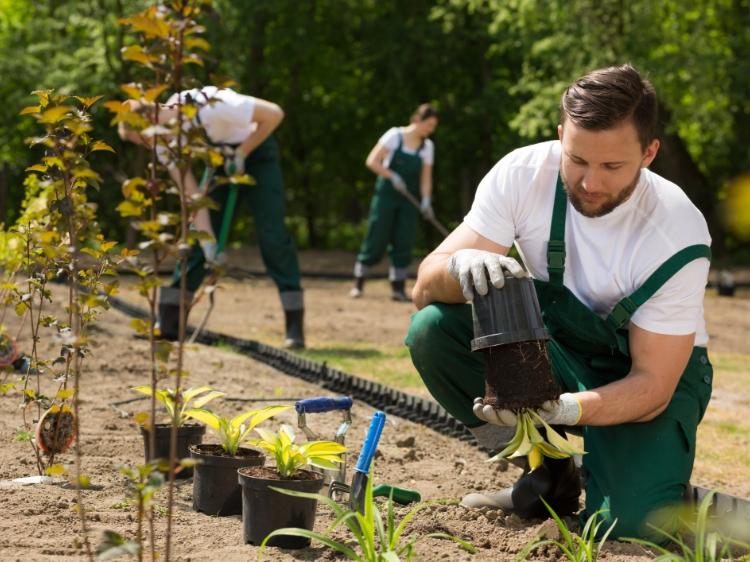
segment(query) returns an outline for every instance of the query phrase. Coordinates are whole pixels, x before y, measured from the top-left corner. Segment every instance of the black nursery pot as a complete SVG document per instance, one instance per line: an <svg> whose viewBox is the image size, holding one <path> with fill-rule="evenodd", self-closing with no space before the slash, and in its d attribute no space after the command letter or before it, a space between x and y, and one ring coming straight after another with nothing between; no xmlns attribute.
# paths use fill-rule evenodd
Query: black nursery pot
<svg viewBox="0 0 750 562"><path fill-rule="evenodd" d="M205 426L200 424L186 424L178 428L177 433L177 458L182 459L189 456L189 446L200 444L205 433ZM170 452L170 439L172 427L171 424L155 424L155 458L169 458ZM149 454L149 430L146 426L141 426L141 430L144 440L144 446L146 463L152 459ZM176 478L189 478L193 473L193 468L184 468L176 473Z"/></svg>
<svg viewBox="0 0 750 562"><path fill-rule="evenodd" d="M302 469L297 473L302 479L279 480L274 469L261 467L240 468L237 473L242 490L242 513L245 543L260 545L266 536L274 530L287 527L292 527L313 530L317 506L316 500L291 496L269 489L269 486L310 493L319 493L324 484L323 474ZM278 536L271 539L266 545L290 549L304 548L310 544L310 539L296 536Z"/></svg>
<svg viewBox="0 0 750 562"><path fill-rule="evenodd" d="M190 457L200 462L194 467L193 494L193 509L206 514L219 516L238 515L242 513L242 497L241 488L238 482L237 469L252 466L263 466L266 457L258 451L247 448L239 448L236 456L231 456L225 453L220 445L212 444L200 444L189 446Z"/></svg>
<svg viewBox="0 0 750 562"><path fill-rule="evenodd" d="M556 399L559 395L559 388L552 374L545 343L549 336L542 321L541 312L533 282L530 278L507 278L502 290L490 285L487 295L475 295L472 308L474 338L471 343L472 351L482 351L485 356L486 371L484 404L499 408L515 409L539 407L544 401Z"/></svg>
<svg viewBox="0 0 750 562"><path fill-rule="evenodd" d="M542 321L540 308L532 278L521 278L507 277L503 289L498 289L490 284L486 295L475 294L472 304L474 338L471 343L472 352L500 345L525 341L544 340L550 338Z"/></svg>

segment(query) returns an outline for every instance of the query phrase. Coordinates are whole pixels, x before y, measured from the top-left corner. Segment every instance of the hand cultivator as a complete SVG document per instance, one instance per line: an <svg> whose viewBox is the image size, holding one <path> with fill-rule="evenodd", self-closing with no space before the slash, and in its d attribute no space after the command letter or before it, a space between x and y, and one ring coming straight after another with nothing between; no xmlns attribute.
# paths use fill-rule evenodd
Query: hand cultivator
<svg viewBox="0 0 750 562"><path fill-rule="evenodd" d="M307 425L307 414L316 413L322 413L334 411L343 411L343 420L332 440L345 446L345 436L352 422L351 409L353 402L352 398L347 396L338 397L317 397L300 400L296 402L295 407L298 417L298 426L311 442L322 438ZM325 477L325 483L329 485L329 495L333 496L336 485L346 483L346 454L342 454L342 461L336 470L320 469Z"/></svg>

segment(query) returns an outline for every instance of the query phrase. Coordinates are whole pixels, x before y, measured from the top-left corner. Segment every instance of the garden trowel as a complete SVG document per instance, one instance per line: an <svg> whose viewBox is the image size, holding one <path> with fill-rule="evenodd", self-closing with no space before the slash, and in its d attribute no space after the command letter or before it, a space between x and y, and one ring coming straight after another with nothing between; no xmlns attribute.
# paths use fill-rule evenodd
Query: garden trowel
<svg viewBox="0 0 750 562"><path fill-rule="evenodd" d="M343 492L349 493L349 501L351 509L364 513L364 502L371 464L374 457L385 422L385 413L377 410L374 414L359 456L352 479L351 486L338 482L333 482L329 490L331 496ZM381 496L390 497L398 503L405 504L422 500L418 491L382 484L373 488L373 497Z"/></svg>

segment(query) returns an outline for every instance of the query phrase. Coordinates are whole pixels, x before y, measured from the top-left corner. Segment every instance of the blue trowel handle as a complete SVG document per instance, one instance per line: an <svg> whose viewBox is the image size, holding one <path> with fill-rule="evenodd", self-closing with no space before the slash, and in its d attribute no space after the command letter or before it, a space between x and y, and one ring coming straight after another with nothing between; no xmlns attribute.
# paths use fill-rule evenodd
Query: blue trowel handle
<svg viewBox="0 0 750 562"><path fill-rule="evenodd" d="M347 396L339 397L317 397L300 400L296 402L295 407L298 414L309 413L319 413L337 410L350 410L352 406L353 402L352 398Z"/></svg>
<svg viewBox="0 0 750 562"><path fill-rule="evenodd" d="M385 423L385 413L381 411L376 411L373 416L354 471L356 471L367 474L371 463L378 445L379 440Z"/></svg>

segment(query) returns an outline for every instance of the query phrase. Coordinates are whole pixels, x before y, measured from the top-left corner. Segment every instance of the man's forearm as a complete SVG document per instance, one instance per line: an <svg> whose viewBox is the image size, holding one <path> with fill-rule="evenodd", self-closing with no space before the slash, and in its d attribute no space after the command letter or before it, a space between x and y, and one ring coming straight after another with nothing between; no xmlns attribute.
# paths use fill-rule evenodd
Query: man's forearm
<svg viewBox="0 0 750 562"><path fill-rule="evenodd" d="M434 302L453 303L464 303L465 299L458 283L448 272L447 263L450 258L450 254L431 254L420 265L417 281L412 294L412 298L417 308L421 309Z"/></svg>
<svg viewBox="0 0 750 562"><path fill-rule="evenodd" d="M667 407L673 393L665 389L654 389L653 378L644 373L632 373L622 379L595 389L573 394L581 402L582 416L578 424L585 425L601 426L650 421L657 416Z"/></svg>

